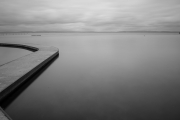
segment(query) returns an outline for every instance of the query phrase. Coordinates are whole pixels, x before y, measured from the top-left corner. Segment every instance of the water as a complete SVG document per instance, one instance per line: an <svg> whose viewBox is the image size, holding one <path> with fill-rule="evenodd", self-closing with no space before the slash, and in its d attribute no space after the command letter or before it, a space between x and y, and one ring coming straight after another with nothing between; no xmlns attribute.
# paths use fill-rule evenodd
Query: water
<svg viewBox="0 0 180 120"><path fill-rule="evenodd" d="M35 80L32 84L28 87L7 106L5 106L5 111L15 120L97 120L180 120L180 36L177 34L104 34L82 34L64 33L62 34L40 34L43 36L36 36L26 35L22 36L18 35L11 39L11 36L0 36L4 40L23 43L35 43L55 46L59 48L60 54L58 58L39 76Z"/></svg>
<svg viewBox="0 0 180 120"><path fill-rule="evenodd" d="M0 45L0 65L2 65L9 62L17 59L24 56L29 54L33 52L26 50L17 48L5 47L1 47Z"/></svg>

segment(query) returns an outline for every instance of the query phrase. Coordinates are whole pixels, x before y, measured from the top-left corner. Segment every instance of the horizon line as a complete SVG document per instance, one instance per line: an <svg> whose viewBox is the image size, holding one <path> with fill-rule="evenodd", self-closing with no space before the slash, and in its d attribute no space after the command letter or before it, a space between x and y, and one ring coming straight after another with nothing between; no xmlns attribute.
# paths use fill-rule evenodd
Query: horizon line
<svg viewBox="0 0 180 120"><path fill-rule="evenodd" d="M18 32L12 31L4 31L0 32L1 33L121 33L128 32L126 33L131 32L141 32L144 33L142 32L149 33L180 33L180 31L16 31Z"/></svg>

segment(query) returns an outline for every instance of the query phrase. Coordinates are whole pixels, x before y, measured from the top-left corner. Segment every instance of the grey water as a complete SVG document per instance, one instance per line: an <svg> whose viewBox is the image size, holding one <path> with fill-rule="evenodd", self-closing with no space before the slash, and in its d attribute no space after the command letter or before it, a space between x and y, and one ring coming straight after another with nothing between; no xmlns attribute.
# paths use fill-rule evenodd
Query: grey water
<svg viewBox="0 0 180 120"><path fill-rule="evenodd" d="M2 65L17 59L24 56L29 54L33 52L26 50L17 48L5 47L1 47L0 45L0 65Z"/></svg>
<svg viewBox="0 0 180 120"><path fill-rule="evenodd" d="M22 35L8 36L0 36L0 41L5 42L34 43L54 46L59 48L59 57L19 95L3 109L11 116L13 120L179 120L180 118L180 35L176 34L136 34L84 33L62 33L60 34L41 34L41 36Z"/></svg>

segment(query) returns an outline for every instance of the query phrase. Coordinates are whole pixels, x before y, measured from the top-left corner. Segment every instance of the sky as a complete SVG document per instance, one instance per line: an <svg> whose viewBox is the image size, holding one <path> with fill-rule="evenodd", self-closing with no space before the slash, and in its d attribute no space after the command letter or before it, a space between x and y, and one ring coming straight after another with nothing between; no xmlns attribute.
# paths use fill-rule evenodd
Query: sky
<svg viewBox="0 0 180 120"><path fill-rule="evenodd" d="M87 31L101 32L134 31L180 31L180 0L0 0L0 32L13 31L11 32L26 31Z"/></svg>

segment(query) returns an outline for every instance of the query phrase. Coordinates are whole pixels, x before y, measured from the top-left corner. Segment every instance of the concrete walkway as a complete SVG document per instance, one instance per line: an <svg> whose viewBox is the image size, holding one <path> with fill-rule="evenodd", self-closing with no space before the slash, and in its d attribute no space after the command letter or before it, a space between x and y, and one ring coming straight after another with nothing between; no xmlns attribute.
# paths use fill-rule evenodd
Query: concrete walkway
<svg viewBox="0 0 180 120"><path fill-rule="evenodd" d="M0 43L0 48L1 46L8 47L14 47L26 49L34 52L18 59L5 64L0 66L0 102L7 97L10 93L16 89L24 82L30 77L34 74L45 65L48 63L59 54L59 50L57 48L53 47L39 45L31 44L24 44ZM11 120L11 119L0 107L0 120Z"/></svg>

